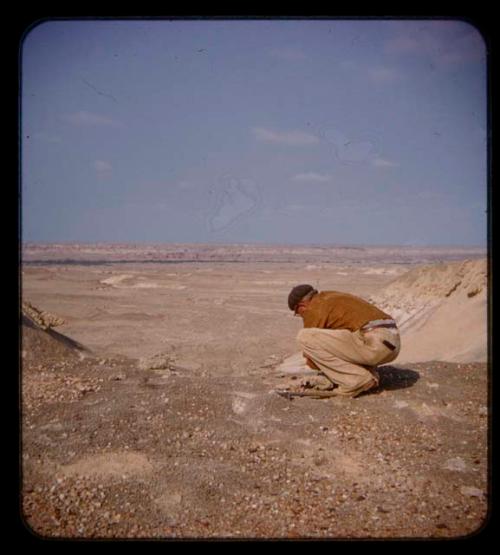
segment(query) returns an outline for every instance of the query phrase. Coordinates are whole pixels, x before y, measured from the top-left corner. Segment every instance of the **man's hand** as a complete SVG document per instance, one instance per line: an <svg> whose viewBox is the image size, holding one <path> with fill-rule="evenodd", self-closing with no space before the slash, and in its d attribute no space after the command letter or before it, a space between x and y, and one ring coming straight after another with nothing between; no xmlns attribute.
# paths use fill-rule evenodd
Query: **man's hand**
<svg viewBox="0 0 500 555"><path fill-rule="evenodd" d="M300 389L304 389L327 390L332 389L334 386L332 382L325 376L321 375L313 376L308 378L304 378L300 381L299 386Z"/></svg>

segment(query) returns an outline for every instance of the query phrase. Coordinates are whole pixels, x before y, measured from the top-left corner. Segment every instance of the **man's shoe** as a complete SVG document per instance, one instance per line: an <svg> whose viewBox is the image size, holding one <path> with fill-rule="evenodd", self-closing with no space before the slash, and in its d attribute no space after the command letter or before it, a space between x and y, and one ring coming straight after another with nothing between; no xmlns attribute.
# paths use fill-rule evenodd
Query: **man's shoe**
<svg viewBox="0 0 500 555"><path fill-rule="evenodd" d="M358 389L355 393L351 395L353 398L358 396L369 391L370 390L378 388L379 383L378 381L374 376L371 381L366 384Z"/></svg>

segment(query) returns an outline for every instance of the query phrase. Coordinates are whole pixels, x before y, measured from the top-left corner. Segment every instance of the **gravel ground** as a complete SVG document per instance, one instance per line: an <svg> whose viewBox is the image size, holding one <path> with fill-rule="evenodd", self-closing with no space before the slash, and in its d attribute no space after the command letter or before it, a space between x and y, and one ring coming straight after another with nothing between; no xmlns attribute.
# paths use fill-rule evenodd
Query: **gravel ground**
<svg viewBox="0 0 500 555"><path fill-rule="evenodd" d="M35 535L45 538L311 538L457 538L476 533L484 525L488 509L488 450L487 365L434 362L380 367L381 387L355 399L283 399L272 390L293 385L299 377L280 374L276 369L280 360L260 366L247 376L219 375L176 359L168 353L149 362L120 356L100 358L68 351L65 356L25 350L22 372L22 511L26 525Z"/></svg>

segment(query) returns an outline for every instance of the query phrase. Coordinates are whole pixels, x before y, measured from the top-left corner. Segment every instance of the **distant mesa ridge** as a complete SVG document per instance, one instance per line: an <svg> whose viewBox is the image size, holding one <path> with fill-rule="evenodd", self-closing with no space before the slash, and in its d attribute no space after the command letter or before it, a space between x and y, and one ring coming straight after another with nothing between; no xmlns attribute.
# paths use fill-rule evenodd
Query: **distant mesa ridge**
<svg viewBox="0 0 500 555"><path fill-rule="evenodd" d="M28 243L23 246L22 262L29 265L56 264L80 264L85 265L135 263L161 263L182 262L186 263L207 262L320 262L361 264L368 263L387 263L398 264L429 263L483 257L487 254L484 248L476 247L433 247L387 246L316 245L228 244L164 244L150 245L128 244L40 244Z"/></svg>

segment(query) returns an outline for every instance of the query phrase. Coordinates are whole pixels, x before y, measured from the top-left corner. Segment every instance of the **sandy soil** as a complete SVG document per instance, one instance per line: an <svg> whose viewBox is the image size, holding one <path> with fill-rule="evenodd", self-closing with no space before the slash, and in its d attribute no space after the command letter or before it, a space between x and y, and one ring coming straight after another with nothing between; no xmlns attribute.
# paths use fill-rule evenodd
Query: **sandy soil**
<svg viewBox="0 0 500 555"><path fill-rule="evenodd" d="M356 399L286 399L273 392L311 376L311 371L294 363L295 336L303 324L287 310L286 297L293 284L310 283L321 289L339 289L367 297L378 294L413 267L416 261L335 262L202 262L164 264L121 262L106 264L24 265L22 275L23 299L65 321L54 331L23 325L22 366L22 504L26 525L36 534L46 537L116 538L398 538L460 537L477 532L485 522L488 506L488 428L487 363L438 361L394 364L380 368L380 388Z"/></svg>

